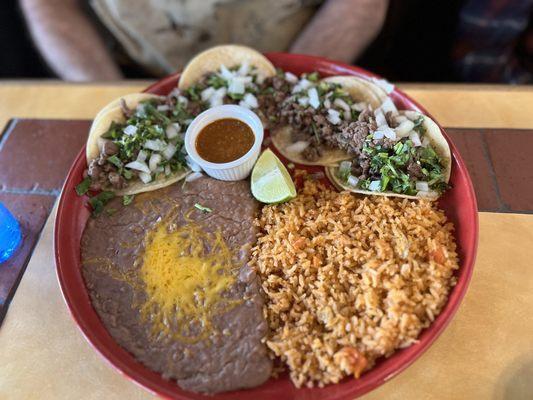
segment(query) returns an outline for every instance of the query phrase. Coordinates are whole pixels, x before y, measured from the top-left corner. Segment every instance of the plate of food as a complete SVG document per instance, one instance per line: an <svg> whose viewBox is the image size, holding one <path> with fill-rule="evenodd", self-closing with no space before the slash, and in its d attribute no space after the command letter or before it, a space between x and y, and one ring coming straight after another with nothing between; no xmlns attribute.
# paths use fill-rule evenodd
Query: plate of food
<svg viewBox="0 0 533 400"><path fill-rule="evenodd" d="M264 55L243 46L226 45L210 49L193 58L183 71L159 81L141 93L128 94L108 104L95 116L85 145L72 165L61 194L56 218L54 242L58 279L67 306L86 339L116 369L154 394L173 399L344 399L357 397L387 382L415 361L436 339L451 320L467 290L476 255L478 228L476 200L468 172L455 146L435 120L420 105L385 80L358 68L316 57L278 53Z"/></svg>

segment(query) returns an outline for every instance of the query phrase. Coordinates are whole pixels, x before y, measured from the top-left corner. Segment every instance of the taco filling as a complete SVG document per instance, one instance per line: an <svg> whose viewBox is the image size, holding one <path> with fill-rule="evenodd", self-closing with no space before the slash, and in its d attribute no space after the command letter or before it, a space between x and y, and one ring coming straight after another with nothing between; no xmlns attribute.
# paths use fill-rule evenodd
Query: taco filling
<svg viewBox="0 0 533 400"><path fill-rule="evenodd" d="M436 197L446 189L449 176L446 157L433 144L434 132L427 133L429 123L435 124L428 118L414 111L398 111L390 98L376 102L363 89L354 91L339 83L321 79L317 72L298 76L278 69L276 75L264 78L255 67L244 63L228 68L222 64L218 70L204 74L199 80L186 88L173 90L170 95L141 101L132 110L122 101L123 124L114 122L99 140L100 155L89 163L84 184L92 190L120 191L136 180L146 184L182 171L198 170L187 157L183 144L185 131L193 118L206 109L223 104L236 104L256 111L271 130L274 143L279 149L294 157L295 162L326 165L335 180L347 189L417 196Z"/></svg>
<svg viewBox="0 0 533 400"><path fill-rule="evenodd" d="M288 72L279 71L276 76L266 79L258 97L261 112L268 117L271 126L291 126L290 137L284 150L288 154L298 153L304 161L319 162L325 153L334 149L341 150L347 155L336 172L336 177L349 188L379 192L389 192L406 195L436 197L448 187L445 162L432 145L424 124L426 117L414 111L398 111L389 96L375 109L368 103L357 101L339 84L318 79L318 73L304 74L299 78Z"/></svg>
<svg viewBox="0 0 533 400"><path fill-rule="evenodd" d="M306 161L313 162L319 160L324 154L327 149L339 149L348 151L351 146L350 141L338 134L348 124L359 119L361 113L368 109L368 105L363 102L356 102L339 84L321 81L318 73L304 74L299 78L291 73L278 70L277 76L265 79L259 98L260 109L267 118L271 127L291 126L291 144L285 149L290 153L299 153Z"/></svg>
<svg viewBox="0 0 533 400"><path fill-rule="evenodd" d="M342 161L335 173L342 184L351 188L379 192L386 192L423 197L436 197L448 188L445 163L430 143L424 123L425 116L415 112L405 112L401 115L390 111L385 114L379 109L374 112L368 112L365 120L374 125L380 123L378 127L368 132L358 133L357 124L351 127L353 131L353 144L357 139L357 145L349 152L354 155L352 161Z"/></svg>
<svg viewBox="0 0 533 400"><path fill-rule="evenodd" d="M187 170L187 163L183 145L184 132L194 116L200 111L199 105L183 96L172 96L157 98L142 101L133 109L128 108L125 102L121 102L121 108L125 123L112 122L109 128L99 139L99 156L90 161L85 176L90 182L90 190L121 190L127 188L129 184L138 180L147 183L154 181L161 177L165 177Z"/></svg>

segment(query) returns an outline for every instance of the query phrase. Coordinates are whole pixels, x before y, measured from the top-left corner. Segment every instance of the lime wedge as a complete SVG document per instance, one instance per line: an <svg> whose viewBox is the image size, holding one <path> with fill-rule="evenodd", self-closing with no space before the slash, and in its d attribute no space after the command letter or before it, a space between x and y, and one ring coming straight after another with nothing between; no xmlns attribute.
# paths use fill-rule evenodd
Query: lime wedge
<svg viewBox="0 0 533 400"><path fill-rule="evenodd" d="M271 150L267 149L260 156L253 169L251 176L251 190L254 197L261 202L270 204L283 202L295 198L297 193L293 182L286 168L275 154Z"/></svg>

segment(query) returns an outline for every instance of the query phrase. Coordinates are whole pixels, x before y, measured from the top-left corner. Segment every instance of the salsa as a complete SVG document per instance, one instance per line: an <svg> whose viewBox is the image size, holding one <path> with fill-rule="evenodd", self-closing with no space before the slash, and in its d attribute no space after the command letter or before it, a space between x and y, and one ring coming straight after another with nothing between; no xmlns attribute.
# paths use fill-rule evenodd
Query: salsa
<svg viewBox="0 0 533 400"><path fill-rule="evenodd" d="M207 161L214 163L227 163L238 159L246 154L251 148L254 142L255 138L251 128L245 123L237 119L229 118L217 120L204 127L197 136L195 146L200 157Z"/></svg>

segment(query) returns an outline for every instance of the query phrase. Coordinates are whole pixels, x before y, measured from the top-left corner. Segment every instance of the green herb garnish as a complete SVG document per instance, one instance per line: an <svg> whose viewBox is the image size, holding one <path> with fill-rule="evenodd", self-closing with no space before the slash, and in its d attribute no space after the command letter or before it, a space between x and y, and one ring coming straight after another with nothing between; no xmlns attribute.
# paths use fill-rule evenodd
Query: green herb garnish
<svg viewBox="0 0 533 400"><path fill-rule="evenodd" d="M212 74L207 80L207 86L210 86L216 89L227 86L227 83L224 78L223 78L217 74Z"/></svg>
<svg viewBox="0 0 533 400"><path fill-rule="evenodd" d="M104 191L102 192L101 192L97 195L89 199L89 203L91 206L93 210L93 215L97 215L101 213L105 205L110 200L115 196L114 192L108 191Z"/></svg>
<svg viewBox="0 0 533 400"><path fill-rule="evenodd" d="M112 164L118 168L121 168L123 165L122 161L116 156L118 155L113 155L109 157L108 156L107 161Z"/></svg>
<svg viewBox="0 0 533 400"><path fill-rule="evenodd" d="M312 73L307 75L306 77L309 81L313 82L317 82L318 81L320 77L318 71L317 73L316 71Z"/></svg>
<svg viewBox="0 0 533 400"><path fill-rule="evenodd" d="M414 124L413 130L417 132L420 135L426 134L425 133L426 130L423 124L424 122L424 116L419 116L414 122L413 120Z"/></svg>
<svg viewBox="0 0 533 400"><path fill-rule="evenodd" d="M208 207L203 206L200 204L195 202L194 207L203 212L208 213L212 212L212 209Z"/></svg>
<svg viewBox="0 0 533 400"><path fill-rule="evenodd" d="M86 177L82 182L78 184L75 188L76 193L80 196L81 196L87 193L91 184L91 180L90 177Z"/></svg>
<svg viewBox="0 0 533 400"><path fill-rule="evenodd" d="M124 195L123 198L123 205L126 206L130 205L133 201L134 199L134 195Z"/></svg>

